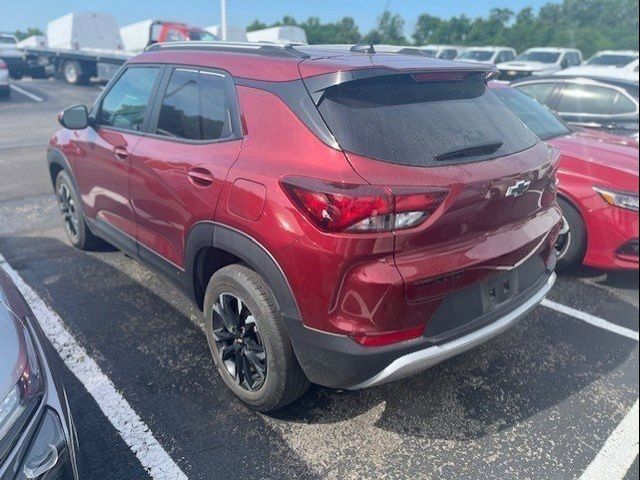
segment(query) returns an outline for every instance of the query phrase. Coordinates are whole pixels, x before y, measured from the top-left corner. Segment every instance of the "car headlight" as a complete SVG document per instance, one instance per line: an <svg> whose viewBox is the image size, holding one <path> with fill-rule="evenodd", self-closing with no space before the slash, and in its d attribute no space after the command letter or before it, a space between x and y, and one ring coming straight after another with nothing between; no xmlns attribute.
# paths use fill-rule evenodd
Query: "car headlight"
<svg viewBox="0 0 640 480"><path fill-rule="evenodd" d="M19 432L35 410L44 392L45 384L35 347L30 333L22 323L16 320L17 331L21 333L19 337L21 354L24 359L22 369L15 384L7 394L0 401L0 461L12 446Z"/></svg>
<svg viewBox="0 0 640 480"><path fill-rule="evenodd" d="M596 192L610 205L626 209L637 212L639 211L639 199L638 194L627 192L622 192L600 187L593 187Z"/></svg>

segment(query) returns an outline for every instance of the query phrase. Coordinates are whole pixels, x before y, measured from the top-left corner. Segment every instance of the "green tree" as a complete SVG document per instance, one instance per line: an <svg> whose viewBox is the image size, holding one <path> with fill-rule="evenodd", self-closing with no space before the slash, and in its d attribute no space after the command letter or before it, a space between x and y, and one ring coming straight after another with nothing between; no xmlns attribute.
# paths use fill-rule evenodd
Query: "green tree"
<svg viewBox="0 0 640 480"><path fill-rule="evenodd" d="M261 30L269 27L268 26L268 25L258 20L254 20L253 22L246 27L246 31L252 31Z"/></svg>
<svg viewBox="0 0 640 480"><path fill-rule="evenodd" d="M432 39L443 23L443 20L439 18L425 13L420 15L417 21L415 30L412 36L415 41L416 45L425 45L431 43L435 43Z"/></svg>
<svg viewBox="0 0 640 480"><path fill-rule="evenodd" d="M15 31L15 35L18 40L22 40L31 36L36 35L44 35L43 31L38 28L29 28L25 31L17 30Z"/></svg>
<svg viewBox="0 0 640 480"><path fill-rule="evenodd" d="M402 45L409 44L403 33L405 20L398 14L393 14L389 11L384 11L378 19L378 23L376 28L372 30L365 36L364 41L368 43L376 44L380 43L385 44Z"/></svg>

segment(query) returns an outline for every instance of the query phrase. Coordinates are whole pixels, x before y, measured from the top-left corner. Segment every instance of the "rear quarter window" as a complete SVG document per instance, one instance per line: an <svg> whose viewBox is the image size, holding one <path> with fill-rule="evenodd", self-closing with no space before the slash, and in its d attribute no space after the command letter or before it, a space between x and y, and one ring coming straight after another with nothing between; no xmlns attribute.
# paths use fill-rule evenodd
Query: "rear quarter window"
<svg viewBox="0 0 640 480"><path fill-rule="evenodd" d="M480 74L455 81L416 81L412 75L396 75L351 82L330 88L324 94L319 105L319 110L341 147L347 151L394 164L417 166L434 166L483 160L512 154L532 147L538 140L507 107L487 87ZM466 149L466 154L459 156L449 154Z"/></svg>

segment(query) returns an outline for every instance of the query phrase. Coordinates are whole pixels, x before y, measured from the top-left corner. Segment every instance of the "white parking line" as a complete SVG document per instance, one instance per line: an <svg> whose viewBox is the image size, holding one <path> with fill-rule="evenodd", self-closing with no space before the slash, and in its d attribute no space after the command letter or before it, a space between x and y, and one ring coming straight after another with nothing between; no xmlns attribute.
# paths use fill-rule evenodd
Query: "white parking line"
<svg viewBox="0 0 640 480"><path fill-rule="evenodd" d="M541 304L546 307L556 311L573 317L587 323L634 340L639 342L639 332L623 327L598 317L547 299L544 299Z"/></svg>
<svg viewBox="0 0 640 480"><path fill-rule="evenodd" d="M34 100L38 102L42 102L45 100L44 99L32 93L17 86L11 83L10 88L13 90Z"/></svg>
<svg viewBox="0 0 640 480"><path fill-rule="evenodd" d="M158 442L149 428L117 390L112 382L102 371L98 365L75 340L60 318L24 281L0 253L0 266L11 278L26 299L46 335L67 366L83 385L94 399L104 414L136 456L142 465L153 479L180 480L188 478Z"/></svg>
<svg viewBox="0 0 640 480"><path fill-rule="evenodd" d="M638 424L639 420L638 405L638 400L632 408L607 440L602 448L583 474L579 480L612 480L623 479L639 453L639 437Z"/></svg>

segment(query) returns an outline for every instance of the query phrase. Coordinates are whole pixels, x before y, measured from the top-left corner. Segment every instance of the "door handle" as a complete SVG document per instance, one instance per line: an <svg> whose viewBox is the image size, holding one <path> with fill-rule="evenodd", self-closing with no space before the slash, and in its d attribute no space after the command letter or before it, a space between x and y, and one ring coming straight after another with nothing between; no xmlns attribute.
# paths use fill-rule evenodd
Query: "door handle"
<svg viewBox="0 0 640 480"><path fill-rule="evenodd" d="M127 159L128 157L128 151L123 147L119 147L117 146L113 148L113 153L115 157L119 160L123 161Z"/></svg>
<svg viewBox="0 0 640 480"><path fill-rule="evenodd" d="M201 186L208 186L214 183L214 178L210 171L204 168L196 167L190 170L189 170L187 174L189 179L194 185Z"/></svg>

